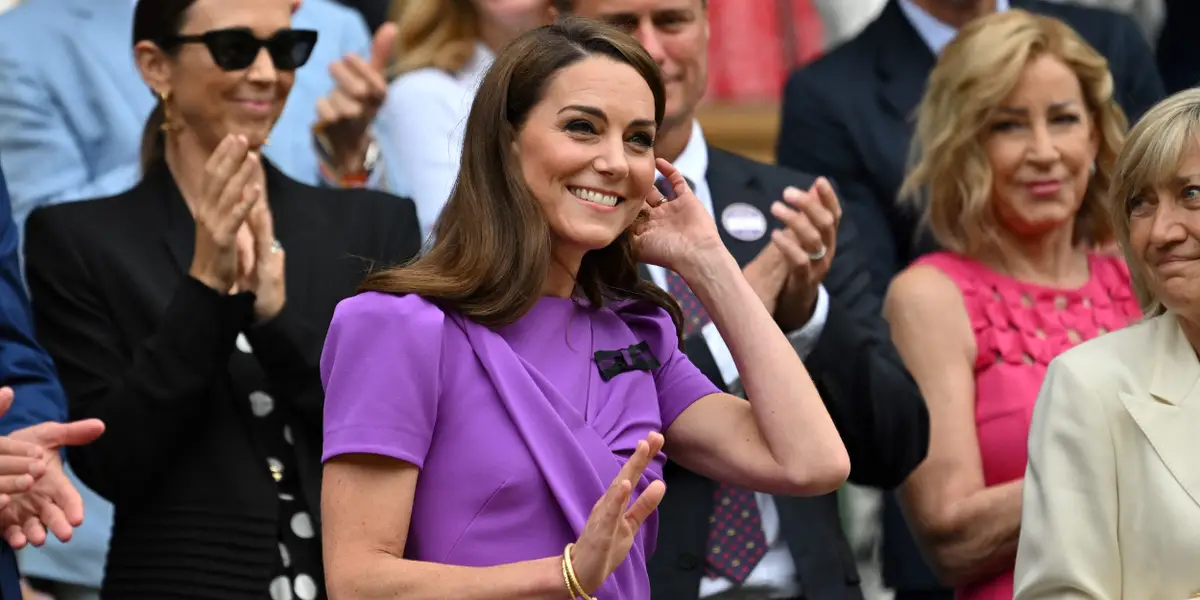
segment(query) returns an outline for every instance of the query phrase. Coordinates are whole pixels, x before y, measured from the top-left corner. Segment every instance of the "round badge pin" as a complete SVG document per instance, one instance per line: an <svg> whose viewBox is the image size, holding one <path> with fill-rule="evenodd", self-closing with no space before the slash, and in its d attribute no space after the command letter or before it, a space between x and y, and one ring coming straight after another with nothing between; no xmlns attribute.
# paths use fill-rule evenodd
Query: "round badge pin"
<svg viewBox="0 0 1200 600"><path fill-rule="evenodd" d="M724 228L731 236L740 241L751 242L761 239L767 230L767 220L763 212L752 205L740 202L735 202L725 207L721 214L721 222Z"/></svg>

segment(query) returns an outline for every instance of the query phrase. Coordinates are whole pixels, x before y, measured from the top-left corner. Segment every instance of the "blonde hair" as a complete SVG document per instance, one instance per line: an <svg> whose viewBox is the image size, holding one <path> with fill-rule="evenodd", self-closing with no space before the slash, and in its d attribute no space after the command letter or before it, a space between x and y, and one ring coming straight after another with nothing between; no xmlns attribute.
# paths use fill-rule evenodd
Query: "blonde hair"
<svg viewBox="0 0 1200 600"><path fill-rule="evenodd" d="M469 0L392 0L391 20L397 24L398 32L395 53L396 58L389 71L392 76L423 68L433 67L452 73L459 71L473 56L478 35L477 15Z"/></svg>
<svg viewBox="0 0 1200 600"><path fill-rule="evenodd" d="M1124 253L1129 266L1134 290L1147 318L1163 314L1166 309L1153 290L1148 270L1141 256L1135 252L1130 243L1131 204L1134 199L1170 182L1178 173L1179 168L1190 152L1196 150L1200 133L1200 89L1193 88L1175 94L1151 108L1132 130L1115 164L1113 184L1109 198L1110 213L1116 237Z"/></svg>
<svg viewBox="0 0 1200 600"><path fill-rule="evenodd" d="M1112 178L1112 169L1128 125L1125 116L1113 99L1113 80L1106 60L1061 21L1014 9L975 20L966 26L945 49L930 76L928 86L918 110L916 128L909 157L909 172L900 190L900 201L918 206L922 213L922 220L942 247L972 257L993 246L998 235L989 205L994 177L983 147L984 132L994 113L1016 86L1024 70L1033 59L1049 55L1063 61L1076 75L1100 142L1094 171L1076 220L1076 241L1100 245L1112 240L1112 227L1104 204Z"/></svg>

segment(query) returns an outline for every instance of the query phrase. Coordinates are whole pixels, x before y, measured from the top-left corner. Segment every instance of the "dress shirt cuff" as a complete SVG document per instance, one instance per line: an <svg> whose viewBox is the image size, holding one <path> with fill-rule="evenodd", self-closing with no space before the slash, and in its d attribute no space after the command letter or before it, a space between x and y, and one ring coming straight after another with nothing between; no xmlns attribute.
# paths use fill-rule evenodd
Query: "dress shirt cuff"
<svg viewBox="0 0 1200 600"><path fill-rule="evenodd" d="M806 359L815 346L823 331L828 318L830 302L827 290L822 284L818 290L818 296L812 317L804 326L797 330L788 333L787 337L802 359ZM729 349L714 324L710 322L702 327L701 332L727 389L737 389L736 385L740 378L735 362Z"/></svg>
<svg viewBox="0 0 1200 600"><path fill-rule="evenodd" d="M356 188L380 189L386 191L387 183L382 152L378 143L378 139L373 130L369 134L373 148L368 154L368 159L363 171L358 173L347 175L339 174L332 163L332 151L323 141L319 133L315 131L312 136L312 142L317 159L318 173L318 182L320 187L339 189Z"/></svg>
<svg viewBox="0 0 1200 600"><path fill-rule="evenodd" d="M830 303L828 292L824 286L820 285L818 291L818 297L812 316L806 324L799 329L787 333L788 338L802 360L807 359L816 345L825 327L828 318Z"/></svg>

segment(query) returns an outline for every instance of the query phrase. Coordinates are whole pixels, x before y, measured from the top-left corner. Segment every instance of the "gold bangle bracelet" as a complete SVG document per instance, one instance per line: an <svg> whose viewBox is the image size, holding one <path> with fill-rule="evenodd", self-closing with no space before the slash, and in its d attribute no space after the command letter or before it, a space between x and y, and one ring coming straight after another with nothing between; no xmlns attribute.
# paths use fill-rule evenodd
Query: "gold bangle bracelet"
<svg viewBox="0 0 1200 600"><path fill-rule="evenodd" d="M599 599L588 595L579 582L575 575L571 558L571 550L575 547L573 543L566 545L563 558L564 563L568 576L571 592L586 600L597 600Z"/></svg>
<svg viewBox="0 0 1200 600"><path fill-rule="evenodd" d="M568 592L570 600L577 600L578 597L574 589L571 584L567 569L567 556L564 552L564 556L561 565L562 572L564 579L564 583Z"/></svg>

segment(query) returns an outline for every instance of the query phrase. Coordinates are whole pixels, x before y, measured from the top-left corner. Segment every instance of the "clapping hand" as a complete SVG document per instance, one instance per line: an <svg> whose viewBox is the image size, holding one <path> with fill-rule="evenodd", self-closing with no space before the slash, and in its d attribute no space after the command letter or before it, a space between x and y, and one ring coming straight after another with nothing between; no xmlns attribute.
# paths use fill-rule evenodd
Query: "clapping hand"
<svg viewBox="0 0 1200 600"><path fill-rule="evenodd" d="M783 330L793 330L801 327L809 320L815 307L819 286L829 271L836 248L836 236L842 213L838 199L830 183L822 176L806 191L791 187L784 191L782 201L772 204L771 211L787 228L773 232L772 241L790 266L778 300L775 315Z"/></svg>
<svg viewBox="0 0 1200 600"><path fill-rule="evenodd" d="M29 490L44 474L46 470L45 453L39 445L6 436L0 438L0 507L7 506L11 499L11 495ZM7 411L15 398L10 387L1 387L0 392L0 415Z"/></svg>
<svg viewBox="0 0 1200 600"><path fill-rule="evenodd" d="M571 558L574 571L585 592L591 595L627 557L636 534L644 522L657 508L665 493L665 484L660 480L653 481L630 506L632 491L647 467L663 446L664 437L656 432L651 432L645 440L639 441L634 452L601 498L595 504L583 531L572 549Z"/></svg>
<svg viewBox="0 0 1200 600"><path fill-rule="evenodd" d="M635 221L632 231L634 250L640 262L657 265L678 272L685 260L703 261L706 253L715 250L725 251L713 219L692 191L683 175L667 160L660 158L656 160L657 168L671 185L675 194L674 200L665 201L656 189L652 189L646 203L645 217Z"/></svg>
<svg viewBox="0 0 1200 600"><path fill-rule="evenodd" d="M379 28L374 37L369 61L351 53L328 67L336 85L331 93L317 102L318 121L314 129L328 140L334 168L343 173L355 172L363 167L370 143L369 128L386 98L387 90L386 71L390 62L398 31L395 23L386 23Z"/></svg>
<svg viewBox="0 0 1200 600"><path fill-rule="evenodd" d="M252 245L248 248L239 247L239 273L237 287L243 291L255 293L254 311L256 322L268 321L281 311L286 301L286 293L284 271L285 254L281 244L276 240L273 227L273 219L267 202L261 202L252 208L246 222Z"/></svg>
<svg viewBox="0 0 1200 600"><path fill-rule="evenodd" d="M189 274L220 293L237 292L234 287L240 271L247 267L238 263L239 254L238 247L249 243L249 236L242 232L249 212L266 194L262 184L262 164L257 152L251 151L244 136L229 134L217 147L206 163L203 187L192 208L196 227L194 252Z"/></svg>
<svg viewBox="0 0 1200 600"><path fill-rule="evenodd" d="M59 451L61 447L87 444L98 438L104 431L104 424L95 418L69 423L48 422L22 429L0 439L0 468L5 476L10 474L2 467L12 465L11 459L21 461L35 451L39 454L39 466L31 469L30 473L16 476L20 489L0 494L0 527L9 545L15 549L23 548L27 543L39 546L45 542L48 528L60 540L67 541L71 538L74 527L83 523L84 511L82 498L64 473ZM13 392L9 387L0 388L0 414L7 411L13 400ZM0 477L0 483L8 478Z"/></svg>

